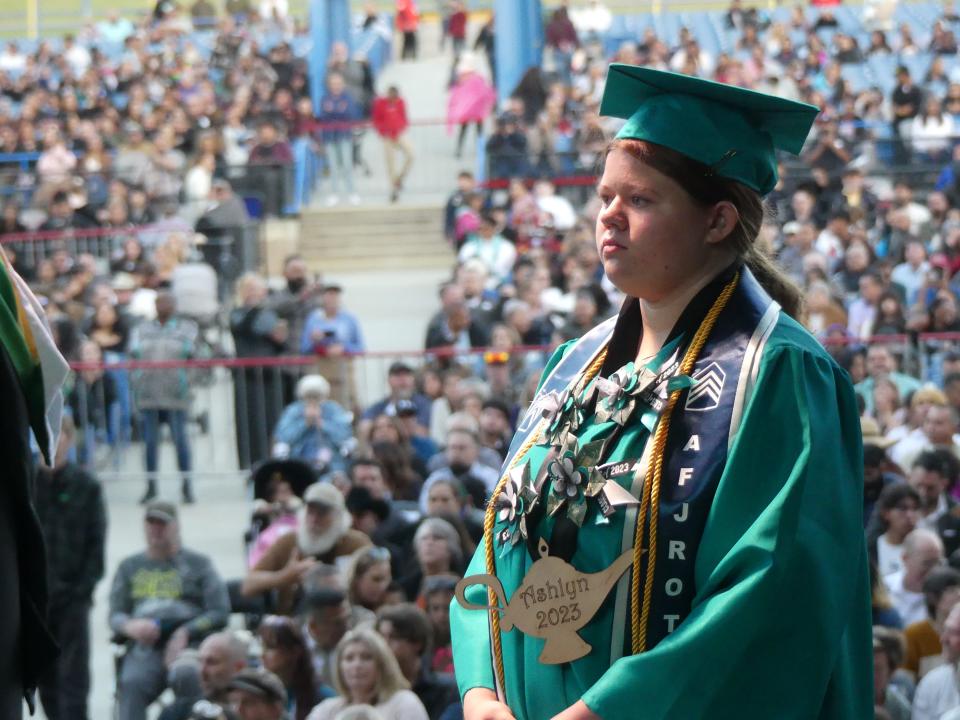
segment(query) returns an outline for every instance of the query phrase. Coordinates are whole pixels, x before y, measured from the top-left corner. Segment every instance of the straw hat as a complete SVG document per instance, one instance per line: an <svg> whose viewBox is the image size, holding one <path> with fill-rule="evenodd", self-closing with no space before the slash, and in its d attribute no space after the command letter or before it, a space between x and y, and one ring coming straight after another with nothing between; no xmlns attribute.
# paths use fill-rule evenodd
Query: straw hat
<svg viewBox="0 0 960 720"><path fill-rule="evenodd" d="M897 442L885 437L881 432L878 424L874 419L867 417L861 417L860 420L863 443L864 446L871 445L885 450Z"/></svg>

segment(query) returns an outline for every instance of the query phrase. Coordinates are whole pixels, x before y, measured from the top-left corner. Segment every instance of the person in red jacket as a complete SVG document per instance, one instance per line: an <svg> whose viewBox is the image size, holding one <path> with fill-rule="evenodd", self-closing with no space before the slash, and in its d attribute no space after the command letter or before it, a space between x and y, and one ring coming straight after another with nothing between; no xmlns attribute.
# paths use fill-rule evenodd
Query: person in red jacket
<svg viewBox="0 0 960 720"><path fill-rule="evenodd" d="M396 5L395 24L397 28L403 35L403 41L401 55L402 60L412 59L417 60L417 33L419 22L419 12L415 0L397 0Z"/></svg>
<svg viewBox="0 0 960 720"><path fill-rule="evenodd" d="M448 32L452 40L453 50L455 59L459 58L463 51L465 46L468 16L465 10L464 3L460 0L455 0L451 5L451 13L448 19Z"/></svg>
<svg viewBox="0 0 960 720"><path fill-rule="evenodd" d="M413 157L411 145L404 135L409 123L407 116L405 103L396 86L389 86L386 96L377 97L372 104L372 124L383 140L387 171L391 184L391 202L396 202L405 177L409 171ZM399 151L403 159L401 169L397 172L396 155Z"/></svg>

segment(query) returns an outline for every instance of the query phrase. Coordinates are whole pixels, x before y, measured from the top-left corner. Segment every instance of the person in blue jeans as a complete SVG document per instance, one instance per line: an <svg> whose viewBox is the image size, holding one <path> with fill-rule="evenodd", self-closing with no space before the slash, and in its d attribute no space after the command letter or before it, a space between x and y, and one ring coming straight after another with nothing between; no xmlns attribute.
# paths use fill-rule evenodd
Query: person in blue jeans
<svg viewBox="0 0 960 720"><path fill-rule="evenodd" d="M145 504L156 497L160 423L169 425L176 449L177 461L182 480L181 496L184 503L194 502L190 473L192 469L190 447L186 427L192 397L187 378L187 370L181 368L165 369L149 369L134 370L131 380L136 406L140 413L142 438L144 443L147 486L140 503ZM193 321L175 316L176 306L173 296L167 292L159 292L156 299L156 320L141 322L131 333L127 352L132 359L159 361L187 360L194 356L199 330Z"/></svg>
<svg viewBox="0 0 960 720"><path fill-rule="evenodd" d="M330 73L327 79L327 93L321 98L319 116L329 173L331 188L331 193L327 201L328 205L334 205L339 202L338 187L348 195L349 202L354 205L359 204L359 197L355 192L353 180L353 145L352 124L362 117L361 108L357 101L346 88L343 76L338 73Z"/></svg>

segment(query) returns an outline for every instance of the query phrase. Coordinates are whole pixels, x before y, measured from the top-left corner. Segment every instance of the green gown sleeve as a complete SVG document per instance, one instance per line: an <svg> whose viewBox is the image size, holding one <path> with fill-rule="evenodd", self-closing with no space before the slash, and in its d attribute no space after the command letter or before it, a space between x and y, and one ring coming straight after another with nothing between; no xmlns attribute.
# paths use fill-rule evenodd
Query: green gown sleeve
<svg viewBox="0 0 960 720"><path fill-rule="evenodd" d="M479 687L494 690L495 686L487 612L464 610L453 598L450 609L451 639L455 672L461 699L471 689ZM484 558L486 539L482 539L464 576L486 573ZM488 602L486 585L474 585L467 589L465 594L468 601L484 605Z"/></svg>
<svg viewBox="0 0 960 720"><path fill-rule="evenodd" d="M538 386L538 391L544 382L569 349L574 346L578 340L570 340L557 347L548 360L542 373Z"/></svg>
<svg viewBox="0 0 960 720"><path fill-rule="evenodd" d="M706 524L695 567L697 593L689 616L649 653L618 659L582 697L589 708L604 719L632 717L643 720L683 718L808 720L815 718L854 720L872 717L872 674L868 578L862 526L862 448L853 390L845 374L820 352L772 342L766 351L756 389L732 447Z"/></svg>
<svg viewBox="0 0 960 720"><path fill-rule="evenodd" d="M468 690L478 687L495 689L487 612L464 610L453 598L450 610L451 636L454 664L458 686L462 697ZM538 389L567 351L577 341L571 340L558 347L550 357L542 374ZM485 553L486 539L479 544L464 577L485 572ZM487 604L487 588L481 585L473 585L466 591L468 601L479 604Z"/></svg>

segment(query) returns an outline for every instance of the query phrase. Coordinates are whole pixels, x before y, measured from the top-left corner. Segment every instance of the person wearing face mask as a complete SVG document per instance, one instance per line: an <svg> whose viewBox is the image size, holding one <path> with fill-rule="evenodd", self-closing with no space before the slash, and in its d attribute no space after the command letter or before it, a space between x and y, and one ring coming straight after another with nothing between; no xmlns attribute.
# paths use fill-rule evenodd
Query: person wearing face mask
<svg viewBox="0 0 960 720"><path fill-rule="evenodd" d="M301 337L306 319L312 312L320 307L320 299L323 287L319 275L309 276L308 266L302 256L293 253L284 259L283 274L285 285L268 296L265 305L287 323L288 331L283 354L292 355L299 354ZM297 376L295 368L285 373L288 377L284 385L284 402L288 404L293 401L293 391Z"/></svg>
<svg viewBox="0 0 960 720"><path fill-rule="evenodd" d="M420 494L421 505L425 505L430 489L435 482L446 480L455 480L464 487L471 498L475 507L483 507L487 498L494 488L498 479L497 471L480 461L480 447L476 433L464 430L453 430L448 435L444 456L445 464L432 472L426 479Z"/></svg>
<svg viewBox="0 0 960 720"><path fill-rule="evenodd" d="M872 717L870 585L862 524L863 474L857 404L849 377L801 325L801 294L756 243L764 216L763 198L778 184L777 150L798 154L819 111L816 107L694 77L614 62L609 69L599 114L626 120L607 150L597 193L596 247L608 280L626 296L619 314L553 353L532 406L520 422L486 513L484 536L450 611L454 664L467 720L555 720L712 718L834 720Z"/></svg>
<svg viewBox="0 0 960 720"><path fill-rule="evenodd" d="M268 431L277 423L283 409L280 396L281 376L276 368L245 367L233 369L238 460L241 467L250 467L267 458L270 452ZM288 336L288 325L276 312L265 307L267 287L263 277L251 272L240 277L237 282L238 305L230 312L230 329L234 340L235 352L238 358L257 358L278 356L283 352Z"/></svg>

